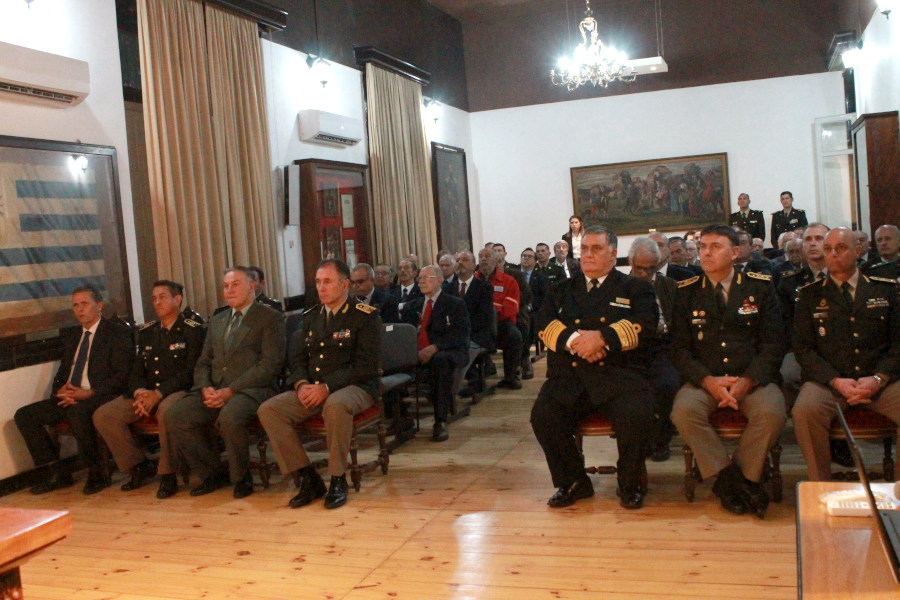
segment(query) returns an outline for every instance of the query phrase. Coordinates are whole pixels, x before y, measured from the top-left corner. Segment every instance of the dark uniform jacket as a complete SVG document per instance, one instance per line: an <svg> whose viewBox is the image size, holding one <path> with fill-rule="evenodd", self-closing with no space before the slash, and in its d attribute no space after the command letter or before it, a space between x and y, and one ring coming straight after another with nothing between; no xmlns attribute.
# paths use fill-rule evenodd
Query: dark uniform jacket
<svg viewBox="0 0 900 600"><path fill-rule="evenodd" d="M132 333L129 328L115 320L101 318L91 343L86 374L96 397L102 402L111 400L126 392L134 354ZM66 339L64 353L51 390L53 394L68 381L76 357L76 353L83 333L83 327L77 327Z"/></svg>
<svg viewBox="0 0 900 600"><path fill-rule="evenodd" d="M398 301L396 297L386 292L381 291L376 288L373 291L370 305L378 309L381 320L384 324L401 322L398 307ZM365 303L365 299L360 297L359 301Z"/></svg>
<svg viewBox="0 0 900 600"><path fill-rule="evenodd" d="M464 300L471 325L470 339L481 347L491 352L495 351L496 337L494 323L493 290L488 283L477 277L473 277L467 288ZM458 280L445 292L458 297L460 283Z"/></svg>
<svg viewBox="0 0 900 600"><path fill-rule="evenodd" d="M895 380L900 376L900 306L897 281L879 279L860 274L852 308L846 305L842 292L830 277L821 282L814 282L802 288L796 307L794 325L793 348L805 380L827 385L835 377L856 379L881 373Z"/></svg>
<svg viewBox="0 0 900 600"><path fill-rule="evenodd" d="M751 238L759 238L765 241L766 237L765 226L763 212L759 210L749 210L746 218L742 211L731 213L728 224L732 226L737 225L743 230L750 234ZM777 239L772 242L777 244Z"/></svg>
<svg viewBox="0 0 900 600"><path fill-rule="evenodd" d="M548 287L559 281L566 279L565 271L561 265L553 263L552 260L543 268L539 263L535 266L535 270L540 272L548 281Z"/></svg>
<svg viewBox="0 0 900 600"><path fill-rule="evenodd" d="M655 331L654 342L651 347L654 353L668 350L671 344L671 328L674 315L676 297L678 285L676 281L657 272L653 282L654 289L661 312L661 316L664 320L665 324L665 331L659 331L659 324Z"/></svg>
<svg viewBox="0 0 900 600"><path fill-rule="evenodd" d="M807 217L804 210L792 208L788 215L782 210L772 213L771 226L771 240L773 245L777 246L779 237L782 233L796 229L808 225Z"/></svg>
<svg viewBox="0 0 900 600"><path fill-rule="evenodd" d="M665 276L676 281L676 282L685 280L696 276L697 274L691 269L686 267L682 267L669 263Z"/></svg>
<svg viewBox="0 0 900 600"><path fill-rule="evenodd" d="M465 365L468 361L469 340L471 325L465 302L457 297L446 292L441 292L433 303L432 310L426 330L430 344L435 345L438 349L453 354L455 363ZM415 301L411 312L412 317L409 323L417 327L421 325L422 316L427 298L423 296Z"/></svg>
<svg viewBox="0 0 900 600"><path fill-rule="evenodd" d="M872 276L889 279L897 280L900 275L900 260L896 261L888 261L878 260L864 266L862 268L863 273L871 277Z"/></svg>
<svg viewBox="0 0 900 600"><path fill-rule="evenodd" d="M196 364L193 381L193 391L208 387L219 389L227 387L261 402L277 393L276 379L283 365L286 348L286 324L283 314L259 302L252 302L247 309L228 349L225 349L225 333L232 316L232 310L223 311L210 319L208 331L201 355Z"/></svg>
<svg viewBox="0 0 900 600"><path fill-rule="evenodd" d="M736 270L743 273L752 272L766 275L771 277L773 275L771 263L770 261L762 257L756 258L751 257L749 261L740 266L737 264L734 265Z"/></svg>
<svg viewBox="0 0 900 600"><path fill-rule="evenodd" d="M745 376L761 385L767 385L776 380L786 347L784 332L774 288L768 276L752 273L746 274L734 273L724 313L719 311L715 286L706 275L681 282L677 293L675 316L672 328L673 345L672 362L685 380L699 387L706 376Z"/></svg>
<svg viewBox="0 0 900 600"><path fill-rule="evenodd" d="M292 345L294 352L290 359L290 374L285 382L292 387L303 381L316 384L326 383L331 393L352 385L358 386L374 398L379 397L379 359L381 322L377 309L349 298L335 313L326 328L326 306L319 305L305 312L301 328L296 332Z"/></svg>
<svg viewBox="0 0 900 600"><path fill-rule="evenodd" d="M546 277L536 267L532 270L530 278L527 283L527 288L529 286L532 298L527 307L532 318L536 315L549 289L550 284ZM522 272L523 280L526 274Z"/></svg>
<svg viewBox="0 0 900 600"><path fill-rule="evenodd" d="M566 266L568 266L570 278L580 272L580 267L579 262L570 256L566 257ZM565 278L565 269L561 263L557 263L555 257L550 259L550 264L554 265L560 269L563 278Z"/></svg>
<svg viewBox="0 0 900 600"><path fill-rule="evenodd" d="M576 403L578 393L586 390L593 404L603 404L608 398L621 394L621 384L642 377L650 361L649 343L655 333L658 322L659 310L651 283L622 273L614 268L597 290L589 294L585 277L582 273L553 285L539 311L537 318L537 330L548 351L547 379L571 379L573 392L569 399ZM599 331L606 343L608 354L602 361L592 364L566 349L566 341L579 329Z"/></svg>
<svg viewBox="0 0 900 600"><path fill-rule="evenodd" d="M815 278L812 271L808 265L801 268L783 272L780 280L776 288L782 317L785 327L785 331L786 339L790 340L793 335L793 330L794 316L796 303L799 298L799 289L807 284L813 282Z"/></svg>
<svg viewBox="0 0 900 600"><path fill-rule="evenodd" d="M138 352L133 366L126 396L133 398L135 391L139 389L157 390L163 398L178 391L189 391L192 387L194 370L202 350L206 334L206 327L180 314L169 330L164 329L158 321L151 321L140 328L138 335Z"/></svg>
<svg viewBox="0 0 900 600"><path fill-rule="evenodd" d="M280 312L283 312L283 306L281 302L268 297L264 294L261 294L256 297L254 301L263 304ZM213 313L213 316L217 315L223 311L230 310L230 306L226 304L215 309Z"/></svg>

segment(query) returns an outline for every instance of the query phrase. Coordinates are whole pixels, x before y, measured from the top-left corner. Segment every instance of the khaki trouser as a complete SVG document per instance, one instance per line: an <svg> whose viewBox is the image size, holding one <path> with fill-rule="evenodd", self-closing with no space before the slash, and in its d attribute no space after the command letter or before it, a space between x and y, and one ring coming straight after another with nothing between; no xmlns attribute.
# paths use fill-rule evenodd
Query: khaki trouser
<svg viewBox="0 0 900 600"><path fill-rule="evenodd" d="M329 457L327 473L331 476L342 476L347 470L354 415L362 412L374 404L373 398L358 386L348 386L330 394L320 406L306 409L298 400L296 391L285 392L269 399L260 406L257 415L268 436L282 474L287 475L311 463L293 426L321 413L325 423Z"/></svg>
<svg viewBox="0 0 900 600"><path fill-rule="evenodd" d="M799 446L807 464L808 476L811 481L830 481L831 475L830 432L831 421L837 416L835 402L839 402L845 411L849 406L846 400L831 389L818 383L807 382L802 387L792 411L795 433ZM860 406L884 415L896 423L900 423L900 381L887 386L874 402Z"/></svg>
<svg viewBox="0 0 900 600"><path fill-rule="evenodd" d="M756 482L760 480L768 451L775 443L786 422L786 413L784 397L776 384L759 387L739 401L739 407L749 422L739 441L738 447L733 457L733 462L740 467L746 479ZM690 384L685 384L676 395L671 417L679 432L693 452L703 478L707 479L715 475L732 462L723 443L709 421L709 417L718 407L718 402L705 391Z"/></svg>
<svg viewBox="0 0 900 600"><path fill-rule="evenodd" d="M133 400L120 396L96 409L93 415L94 426L104 439L112 454L120 471L127 472L145 459L144 454L131 431L129 425L143 418L134 411ZM161 475L175 473L172 459L175 451L164 424L165 411L185 396L188 392L178 391L166 397L157 405L156 416L159 426L160 457L157 471Z"/></svg>

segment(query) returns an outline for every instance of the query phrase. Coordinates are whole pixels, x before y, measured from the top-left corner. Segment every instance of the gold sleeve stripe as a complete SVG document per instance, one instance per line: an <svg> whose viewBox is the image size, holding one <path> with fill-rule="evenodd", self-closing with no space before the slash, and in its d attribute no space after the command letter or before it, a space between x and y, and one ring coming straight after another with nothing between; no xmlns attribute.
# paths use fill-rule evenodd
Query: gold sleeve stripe
<svg viewBox="0 0 900 600"><path fill-rule="evenodd" d="M641 325L632 323L624 319L610 325L619 338L623 351L632 350L638 346L639 338L639 334L641 330Z"/></svg>
<svg viewBox="0 0 900 600"><path fill-rule="evenodd" d="M550 350L556 351L557 344L559 336L567 328L560 320L553 320L540 334L540 338Z"/></svg>

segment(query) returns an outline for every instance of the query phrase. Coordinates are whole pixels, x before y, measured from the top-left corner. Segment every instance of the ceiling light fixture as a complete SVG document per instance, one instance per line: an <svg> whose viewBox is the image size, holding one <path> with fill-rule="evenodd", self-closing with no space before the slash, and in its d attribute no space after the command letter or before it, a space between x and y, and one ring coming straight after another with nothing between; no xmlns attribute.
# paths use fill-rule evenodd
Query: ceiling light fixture
<svg viewBox="0 0 900 600"><path fill-rule="evenodd" d="M309 54L306 61L310 72L315 80L322 84L323 89L331 79L332 71L330 62L322 58L318 32L317 4L316 0L313 1L316 46L316 55Z"/></svg>
<svg viewBox="0 0 900 600"><path fill-rule="evenodd" d="M423 97L423 102L425 109L424 113L426 118L432 120L437 123L441 115L441 111L442 107L441 103L434 99L426 97Z"/></svg>

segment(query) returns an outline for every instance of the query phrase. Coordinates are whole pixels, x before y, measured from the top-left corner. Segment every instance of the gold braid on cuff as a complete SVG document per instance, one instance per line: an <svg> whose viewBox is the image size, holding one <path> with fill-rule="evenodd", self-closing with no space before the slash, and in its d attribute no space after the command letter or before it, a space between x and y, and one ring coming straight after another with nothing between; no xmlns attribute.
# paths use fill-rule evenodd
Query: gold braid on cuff
<svg viewBox="0 0 900 600"><path fill-rule="evenodd" d="M542 331L539 333L539 337L550 350L556 351L558 338L562 332L567 328L560 320L554 320Z"/></svg>
<svg viewBox="0 0 900 600"><path fill-rule="evenodd" d="M632 350L638 346L639 336L642 326L623 319L615 323L611 324L611 328L615 331L620 341L623 351Z"/></svg>

